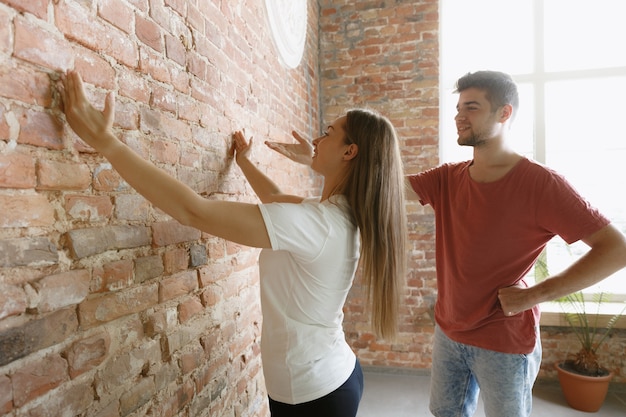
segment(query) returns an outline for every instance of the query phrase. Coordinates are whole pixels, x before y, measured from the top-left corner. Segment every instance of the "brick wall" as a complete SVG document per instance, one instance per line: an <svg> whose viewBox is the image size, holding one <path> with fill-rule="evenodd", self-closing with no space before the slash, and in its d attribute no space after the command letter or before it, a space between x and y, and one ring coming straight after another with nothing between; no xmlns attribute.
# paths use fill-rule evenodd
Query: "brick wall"
<svg viewBox="0 0 626 417"><path fill-rule="evenodd" d="M295 166L262 146L262 139L289 140L292 128L310 136L319 131L318 4L309 2L308 36L301 65L291 71L279 63L266 21L263 1L111 0L1 0L0 5L0 301L0 415L39 416L268 416L259 350L261 316L258 295L257 250L235 245L178 224L130 189L105 160L76 138L63 121L55 81L64 70L75 67L84 77L90 98L101 107L107 90L117 93L116 132L137 152L210 198L257 201L238 169L227 156L232 131L243 128L256 137L255 161L287 190L310 193L317 184L308 169Z"/></svg>
<svg viewBox="0 0 626 417"><path fill-rule="evenodd" d="M55 82L60 71L76 67L84 76L91 98L101 104L108 89L117 92L116 131L136 151L211 198L255 201L250 188L225 155L231 131L244 127L257 138L287 139L292 128L314 137L321 125L353 106L372 106L392 119L401 137L407 172L414 173L438 164L438 5L436 0L383 2L309 1L308 37L302 65L291 71L278 64L263 14L263 1L137 0L0 0L0 319L0 415L158 416L268 416L259 353L260 321L256 259L258 252L183 227L152 207L125 184L105 160L75 138L60 117ZM345 326L348 338L364 365L429 369L435 284L433 215L430 209L409 201L410 265L401 318L401 338L393 345L375 339L370 332L358 280L347 302ZM308 170L290 164L258 145L253 158L288 191L312 193L320 183ZM562 349L574 344L573 337L558 328L544 329L544 377L554 377L551 367ZM624 357L603 351L619 371L618 380L626 380ZM622 331L611 340L623 352L626 336Z"/></svg>

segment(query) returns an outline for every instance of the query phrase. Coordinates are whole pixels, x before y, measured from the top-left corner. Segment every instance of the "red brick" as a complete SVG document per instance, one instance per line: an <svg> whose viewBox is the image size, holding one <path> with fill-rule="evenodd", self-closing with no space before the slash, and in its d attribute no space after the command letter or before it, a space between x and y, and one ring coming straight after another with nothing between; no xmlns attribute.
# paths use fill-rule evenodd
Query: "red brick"
<svg viewBox="0 0 626 417"><path fill-rule="evenodd" d="M18 143L37 146L55 150L59 150L64 147L62 139L63 133L63 127L58 118L44 112L29 110L25 110L20 116L20 132L18 138Z"/></svg>
<svg viewBox="0 0 626 417"><path fill-rule="evenodd" d="M16 152L7 152L0 154L0 188L17 188L21 189L28 188L34 188L36 184L36 179L35 160L29 155Z"/></svg>
<svg viewBox="0 0 626 417"><path fill-rule="evenodd" d="M90 256L113 249L133 248L150 244L149 228L142 226L120 225L122 226L109 226L70 230L67 234L69 246L75 256L79 258Z"/></svg>
<svg viewBox="0 0 626 417"><path fill-rule="evenodd" d="M11 285L0 285L0 319L10 316L17 315L24 313L28 305L27 295L23 289L19 287Z"/></svg>
<svg viewBox="0 0 626 417"><path fill-rule="evenodd" d="M198 282L197 273L194 271L186 271L161 280L159 283L159 303L160 303L194 292L198 287Z"/></svg>
<svg viewBox="0 0 626 417"><path fill-rule="evenodd" d="M126 390L137 382L144 376L148 378L153 378L149 373L149 369L155 369L157 364L163 363L160 351L159 341L155 340L143 340L140 346L129 351L121 352L116 352L115 357L102 369L98 373L96 381L96 389L99 395L107 397L109 393L117 391L117 395L119 395L119 388L122 387Z"/></svg>
<svg viewBox="0 0 626 417"><path fill-rule="evenodd" d="M143 73L149 75L156 80L161 82L168 83L170 82L170 73L167 60L164 60L161 54L157 54L154 50L147 48L142 48L139 60L139 66L142 72Z"/></svg>
<svg viewBox="0 0 626 417"><path fill-rule="evenodd" d="M141 283L147 280L155 278L160 276L163 274L164 270L162 259L161 256L149 256L135 259L135 279L137 283Z"/></svg>
<svg viewBox="0 0 626 417"><path fill-rule="evenodd" d="M82 195L65 195L64 207L65 211L69 217L75 220L79 220L93 222L102 221L110 218L112 214L113 208L110 198L106 196Z"/></svg>
<svg viewBox="0 0 626 417"><path fill-rule="evenodd" d="M206 77L207 67L207 62L205 58L198 54L193 52L189 52L187 60L187 67L189 72L201 79L203 79Z"/></svg>
<svg viewBox="0 0 626 417"><path fill-rule="evenodd" d="M78 4L67 2L60 2L55 4L55 10L56 26L67 38L87 47L93 51L99 51L114 58L122 64L132 68L136 68L138 61L138 52L137 45L129 40L127 34L111 27L103 25L83 7Z"/></svg>
<svg viewBox="0 0 626 417"><path fill-rule="evenodd" d="M163 1L158 1L150 0L150 9L148 15L151 20L157 25L169 31L175 30L176 26L182 22L181 17L186 15L176 15L170 7L164 7L166 6Z"/></svg>
<svg viewBox="0 0 626 417"><path fill-rule="evenodd" d="M152 95L150 103L151 106L168 112L173 114L177 114L177 98L176 93L163 87L159 85L153 85L152 90Z"/></svg>
<svg viewBox="0 0 626 417"><path fill-rule="evenodd" d="M12 48L12 17L9 13L8 9L0 9L0 52L5 53L8 55Z"/></svg>
<svg viewBox="0 0 626 417"><path fill-rule="evenodd" d="M0 413L4 414L8 414L13 408L13 396L11 380L5 375L0 375Z"/></svg>
<svg viewBox="0 0 626 417"><path fill-rule="evenodd" d="M105 288L110 291L113 291L128 287L133 283L133 260L120 260L112 262L103 265L103 273Z"/></svg>
<svg viewBox="0 0 626 417"><path fill-rule="evenodd" d="M20 407L35 398L44 394L54 388L69 380L67 363L64 359L57 355L50 355L37 361L21 367L11 376L13 388L15 406Z"/></svg>
<svg viewBox="0 0 626 417"><path fill-rule="evenodd" d="M104 89L108 91L115 89L115 81L116 75L114 70L109 63L98 54L90 51L83 51L75 57L75 62L74 69L81 74L84 82Z"/></svg>
<svg viewBox="0 0 626 417"><path fill-rule="evenodd" d="M161 32L161 28L154 22L145 18L137 14L135 16L135 32L140 41L158 52L162 52L163 48Z"/></svg>
<svg viewBox="0 0 626 417"><path fill-rule="evenodd" d="M187 269L189 262L189 255L186 249L182 248L175 248L167 251L163 255L163 262L165 273L170 274L181 271Z"/></svg>
<svg viewBox="0 0 626 417"><path fill-rule="evenodd" d="M203 17L212 14L204 14L197 8L202 6L200 5L193 4L186 1L174 0L179 3L182 3L187 9L187 13L186 13L188 25L192 28L196 29L207 36L207 27L213 26L213 22L207 20ZM169 2L168 0L165 1Z"/></svg>
<svg viewBox="0 0 626 417"><path fill-rule="evenodd" d="M47 15L47 10L48 0L3 0L3 2L21 12L31 13L37 17L41 19L45 19Z"/></svg>
<svg viewBox="0 0 626 417"><path fill-rule="evenodd" d="M9 125L10 123L14 126L19 125L15 121L15 117L13 113L9 113L4 106L0 106L0 140L6 142L10 140L14 140L17 135L18 134L14 131L18 130ZM7 118L8 116L11 120L11 123Z"/></svg>
<svg viewBox="0 0 626 417"><path fill-rule="evenodd" d="M166 333L178 326L177 313L175 310L169 308L167 309L163 309L148 313L145 328L146 326L146 334L151 337L153 337L158 334Z"/></svg>
<svg viewBox="0 0 626 417"><path fill-rule="evenodd" d="M193 346L181 355L181 363L180 368L184 374L191 372L195 369L199 367L206 359L205 355L204 350L200 344L198 344Z"/></svg>
<svg viewBox="0 0 626 417"><path fill-rule="evenodd" d="M129 98L136 102L148 104L150 99L150 90L148 87L148 82L145 78L139 77L136 73L124 71L120 73L119 82L119 94Z"/></svg>
<svg viewBox="0 0 626 417"><path fill-rule="evenodd" d="M47 107L51 102L51 97L50 80L48 74L30 69L19 67L15 67L9 64L4 64L0 66L0 97L10 98L18 100L25 103Z"/></svg>
<svg viewBox="0 0 626 417"><path fill-rule="evenodd" d="M53 265L58 262L58 253L56 247L48 238L42 237L29 237L27 238L17 238L0 240L0 267L8 267L36 265L39 267Z"/></svg>
<svg viewBox="0 0 626 417"><path fill-rule="evenodd" d="M9 328L0 330L0 367L37 351L61 342L75 333L78 327L77 317L75 313L75 308L67 308L50 314L43 317L31 320L19 326Z"/></svg>
<svg viewBox="0 0 626 417"><path fill-rule="evenodd" d="M94 390L91 385L83 383L73 384L69 383L57 389L53 396L49 396L45 401L40 403L33 407L28 407L28 417L50 417L51 409L55 416L79 416L89 410L91 416L96 414L91 414L94 398ZM97 417L108 417L99 413Z"/></svg>
<svg viewBox="0 0 626 417"><path fill-rule="evenodd" d="M132 31L134 23L134 15L131 8L126 5L127 4L119 0L103 0L97 14L129 35Z"/></svg>
<svg viewBox="0 0 626 417"><path fill-rule="evenodd" d="M84 302L79 305L79 312L81 327L88 328L99 324L108 322L127 315L140 312L158 304L158 290L156 285L146 285L108 294L102 296L90 299Z"/></svg>
<svg viewBox="0 0 626 417"><path fill-rule="evenodd" d="M193 297L183 301L179 304L178 309L179 319L182 324L186 323L198 314L204 310L204 307L200 301L197 298Z"/></svg>
<svg viewBox="0 0 626 417"><path fill-rule="evenodd" d="M65 353L69 364L69 371L71 378L75 378L79 375L88 371L98 366L108 358L111 340L109 334L105 331L100 331L97 334L74 343Z"/></svg>
<svg viewBox="0 0 626 417"><path fill-rule="evenodd" d="M201 295L201 299L204 306L209 307L213 307L219 303L223 298L224 300L222 287L218 285L209 285L203 289Z"/></svg>
<svg viewBox="0 0 626 417"><path fill-rule="evenodd" d="M50 312L68 306L80 303L85 299L89 292L89 284L90 278L88 270L74 270L70 271L48 276L40 280L34 284L40 298L37 309L41 312Z"/></svg>
<svg viewBox="0 0 626 417"><path fill-rule="evenodd" d="M178 91L183 93L187 99L190 89L190 79L191 75L187 72L186 68L180 68L172 66L170 69L171 85ZM180 112L182 111L179 104L179 117L181 117Z"/></svg>
<svg viewBox="0 0 626 417"><path fill-rule="evenodd" d="M142 196L138 194L123 194L115 197L115 217L120 220L148 222L151 204Z"/></svg>
<svg viewBox="0 0 626 417"><path fill-rule="evenodd" d="M180 152L180 157L179 164L189 167L198 168L202 165L202 158L203 156L201 152L193 148L186 148Z"/></svg>
<svg viewBox="0 0 626 417"><path fill-rule="evenodd" d="M54 34L44 30L32 22L20 17L14 20L15 28L15 36L14 55L24 60L47 68L59 70L66 70L72 67L74 53L64 39L58 37Z"/></svg>
<svg viewBox="0 0 626 417"><path fill-rule="evenodd" d="M121 415L128 415L139 408L150 400L155 393L155 384L153 378L143 378L126 390L120 399L120 409Z"/></svg>
<svg viewBox="0 0 626 417"><path fill-rule="evenodd" d="M150 0L128 0L128 3L132 5L140 11L147 13L149 10L149 6Z"/></svg>
<svg viewBox="0 0 626 417"><path fill-rule="evenodd" d="M116 105L115 122L115 126L125 130L132 131L138 130L139 124L139 115L138 108L136 103L129 103L126 101L117 101ZM120 139L126 143L128 143L129 138L132 138L132 132L120 132Z"/></svg>
<svg viewBox="0 0 626 417"><path fill-rule="evenodd" d="M164 116L161 120L161 128L167 138L177 138L178 140L183 142L191 140L191 128L188 123L182 120L178 119L174 117Z"/></svg>
<svg viewBox="0 0 626 417"><path fill-rule="evenodd" d="M0 207L2 207L2 217L0 217L0 227L5 227L9 228L14 227L19 228L51 226L55 222L54 209L45 195L0 195Z"/></svg>
<svg viewBox="0 0 626 417"><path fill-rule="evenodd" d="M193 46L189 44L192 42L190 38L188 38L181 34L179 38L166 34L165 37L165 48L167 57L182 66L186 65L187 50ZM182 44L184 40L185 44Z"/></svg>
<svg viewBox="0 0 626 417"><path fill-rule="evenodd" d="M155 140L152 144L152 157L155 162L170 164L174 164L178 163L180 151L177 143L170 141L159 140Z"/></svg>
<svg viewBox="0 0 626 417"><path fill-rule="evenodd" d="M84 164L69 163L46 160L39 161L37 172L38 178L38 189L43 190L84 190L91 184L91 175L88 167Z"/></svg>
<svg viewBox="0 0 626 417"><path fill-rule="evenodd" d="M163 246L197 240L201 237L201 232L194 228L182 225L178 222L174 220L171 221L152 223L153 244L157 246Z"/></svg>
<svg viewBox="0 0 626 417"><path fill-rule="evenodd" d="M178 113L178 117L183 120L194 122L197 122L201 120L203 116L203 108L199 106L197 102L186 95L179 95L177 99Z"/></svg>

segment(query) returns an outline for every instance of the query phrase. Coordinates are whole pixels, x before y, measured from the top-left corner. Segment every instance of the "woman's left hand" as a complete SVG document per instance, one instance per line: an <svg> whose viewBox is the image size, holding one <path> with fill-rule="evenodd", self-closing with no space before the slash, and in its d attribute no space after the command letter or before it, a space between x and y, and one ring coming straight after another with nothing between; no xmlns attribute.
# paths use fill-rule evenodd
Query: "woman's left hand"
<svg viewBox="0 0 626 417"><path fill-rule="evenodd" d="M103 152L111 145L118 141L112 133L112 127L114 119L115 107L114 95L110 92L107 94L103 111L102 112L93 107L86 97L81 77L76 71L68 71L62 78L61 90L63 99L64 111L68 123L75 133L88 144L98 151Z"/></svg>

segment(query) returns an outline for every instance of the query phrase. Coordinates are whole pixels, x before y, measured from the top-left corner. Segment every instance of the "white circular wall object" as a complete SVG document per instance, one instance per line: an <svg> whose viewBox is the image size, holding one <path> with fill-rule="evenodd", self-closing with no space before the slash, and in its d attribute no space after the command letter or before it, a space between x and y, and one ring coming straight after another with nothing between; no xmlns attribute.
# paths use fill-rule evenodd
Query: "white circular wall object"
<svg viewBox="0 0 626 417"><path fill-rule="evenodd" d="M289 68L294 68L298 66L302 57L306 38L307 26L307 0L265 0L265 6L273 40L282 62Z"/></svg>

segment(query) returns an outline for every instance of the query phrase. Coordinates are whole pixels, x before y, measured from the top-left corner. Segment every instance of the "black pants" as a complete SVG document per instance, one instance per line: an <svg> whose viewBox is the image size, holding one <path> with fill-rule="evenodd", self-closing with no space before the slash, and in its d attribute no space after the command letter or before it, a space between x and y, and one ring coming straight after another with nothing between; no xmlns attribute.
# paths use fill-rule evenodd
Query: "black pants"
<svg viewBox="0 0 626 417"><path fill-rule="evenodd" d="M361 367L357 358L354 370L345 383L336 390L325 396L312 401L293 405L283 403L275 401L269 398L270 413L272 417L355 417L357 413L358 407L363 391L363 376Z"/></svg>

